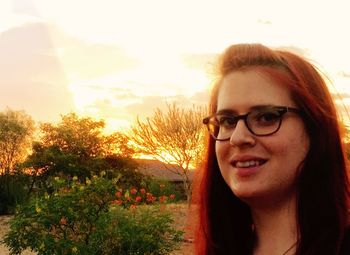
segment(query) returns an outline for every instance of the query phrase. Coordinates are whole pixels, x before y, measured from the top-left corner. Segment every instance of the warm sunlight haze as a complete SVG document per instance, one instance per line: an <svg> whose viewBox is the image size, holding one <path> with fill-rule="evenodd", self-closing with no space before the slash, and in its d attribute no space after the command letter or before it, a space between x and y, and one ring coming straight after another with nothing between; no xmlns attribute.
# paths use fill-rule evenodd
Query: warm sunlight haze
<svg viewBox="0 0 350 255"><path fill-rule="evenodd" d="M217 54L230 44L242 42L260 42L270 46L291 49L311 60L328 76L331 88L345 122L349 122L348 110L350 103L350 40L346 32L350 23L349 4L345 1L272 1L197 1L174 1L152 0L147 1L95 0L90 1L12 0L3 0L0 12L0 70L1 76L0 111L9 108L18 110L23 109L37 121L46 122L57 121L63 113L75 112L81 115L105 120L107 133L130 128L138 115L141 119L153 114L155 108L164 108L167 102L177 102L184 106L205 105L208 99L208 93L213 77L213 65Z"/></svg>
<svg viewBox="0 0 350 255"><path fill-rule="evenodd" d="M228 78L217 93L216 108L221 112L230 112L208 116L211 89L218 78L218 56L232 44L255 43L295 53L314 65L324 77L337 108L347 157L350 157L350 0L0 0L0 255L15 254L154 254L187 255L232 249L245 250L258 254L268 254L270 249L285 255L316 247L307 247L308 233L295 233L297 229L306 229L312 234L319 229L310 230L304 223L317 214L307 211L300 227L293 216L303 214L303 209L292 205L313 181L307 200L321 197L315 204L334 209L333 196L339 203L335 210L321 214L310 223L321 227L325 215L337 215L339 219L329 218L330 228L339 232L338 236L329 232L338 251L342 237L348 235L341 223L346 221L346 186L344 161L335 124L323 112L309 123L303 120L303 111L290 106L305 108L303 102L294 102L288 91L251 74ZM228 204L231 209L238 208L240 239L228 244L211 230L211 226L218 225L218 231L223 225L212 219L228 218L224 204L233 196L235 201ZM307 171L296 195L295 173L300 172L302 164L321 171L316 178ZM259 233L282 233L276 248L262 234L261 243ZM322 187L333 187L333 195L319 196L315 179ZM306 102L314 102L314 95L323 92L311 92L309 98L301 91L299 96ZM309 129L321 123L328 125L314 136ZM316 153L329 154L329 158L316 163ZM321 101L309 109L331 109ZM286 217L286 226L270 221L270 217L281 219ZM260 225L283 226L284 230L271 228L259 230ZM235 131L237 123L244 118L245 128ZM268 219L270 224L255 224L257 219ZM291 163L283 172L277 164ZM267 104L277 104L283 107L259 107ZM315 150L310 148L316 144L327 145ZM237 244L246 237L243 249ZM282 247L293 244L283 254ZM236 86L234 91L229 89L231 81ZM339 181L339 185L334 185L326 180ZM320 133L327 137L318 142ZM234 216L227 226L235 224ZM287 57L283 61L297 61ZM251 217L242 218L241 212ZM219 210L210 210L212 204ZM227 228L219 233L231 231ZM255 213L246 214L248 209Z"/></svg>

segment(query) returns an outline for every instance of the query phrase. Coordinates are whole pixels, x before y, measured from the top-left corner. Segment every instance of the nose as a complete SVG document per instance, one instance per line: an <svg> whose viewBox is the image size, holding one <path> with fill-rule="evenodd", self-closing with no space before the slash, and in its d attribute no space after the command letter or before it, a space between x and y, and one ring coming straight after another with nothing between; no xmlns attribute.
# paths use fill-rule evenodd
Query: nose
<svg viewBox="0 0 350 255"><path fill-rule="evenodd" d="M242 119L238 121L234 130L229 141L232 146L241 147L247 147L254 146L256 141L255 138L255 136L250 132L245 123Z"/></svg>

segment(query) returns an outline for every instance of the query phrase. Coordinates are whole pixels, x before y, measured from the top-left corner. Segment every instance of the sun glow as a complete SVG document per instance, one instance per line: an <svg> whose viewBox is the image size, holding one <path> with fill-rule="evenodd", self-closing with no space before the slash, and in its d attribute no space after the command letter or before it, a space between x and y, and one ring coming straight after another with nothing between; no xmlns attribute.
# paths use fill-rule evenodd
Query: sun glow
<svg viewBox="0 0 350 255"><path fill-rule="evenodd" d="M99 1L71 0L50 1L44 0L3 0L0 15L2 21L0 25L0 41L7 52L13 52L14 63L21 64L20 60L37 67L36 72L30 73L31 66L14 66L11 74L24 70L18 77L5 77L7 73L3 73L2 79L16 82L22 86L28 86L28 81L32 82L36 89L51 87L63 91L69 90L72 97L65 102L60 98L50 109L48 104L37 109L59 116L64 105L71 99L78 114L91 116L98 119L105 119L109 130L126 128L135 121L136 116L148 116L157 107L161 106L167 100L186 100L191 104L205 104L211 80L210 73L215 56L231 43L250 42L259 42L274 47L285 47L294 49L319 64L331 78L346 107L350 106L350 37L346 36L347 27L349 23L348 4L343 0L311 1L296 0L289 3L271 1L241 1L221 0L213 1L187 0L169 1L158 0L140 1L103 0ZM32 114L36 113L29 101L25 98L15 98ZM18 91L24 91L23 87L10 86L8 95L18 95ZM62 77L51 78L48 74L56 70ZM52 97L52 90L48 89L41 97L48 98ZM310 12L316 5L318 10L310 21ZM5 99L0 99L0 107L10 106ZM3 66L8 67L8 57L5 52ZM24 55L23 59L15 59L17 53ZM42 30L38 31L38 27L29 25L40 24ZM30 38L24 45L21 38ZM330 13L336 13L326 20ZM299 19L294 19L297 12ZM45 46L46 39L50 44ZM28 72L27 76L22 74Z"/></svg>
<svg viewBox="0 0 350 255"><path fill-rule="evenodd" d="M118 127L125 128L130 125L132 121L130 116L126 119L120 119L129 113L124 108L133 105L142 103L143 98L148 97L170 98L182 95L189 98L193 96L197 93L201 93L208 86L209 82L208 76L204 70L191 69L186 67L186 61L181 59L181 55L171 54L167 54L161 50L156 56L153 52L151 56L146 53L138 56L138 66L130 70L124 70L118 73L102 76L94 79L80 80L72 78L69 88L73 96L76 107L79 114L85 114L95 117L108 115L107 128L111 130ZM103 108L102 104L110 106Z"/></svg>

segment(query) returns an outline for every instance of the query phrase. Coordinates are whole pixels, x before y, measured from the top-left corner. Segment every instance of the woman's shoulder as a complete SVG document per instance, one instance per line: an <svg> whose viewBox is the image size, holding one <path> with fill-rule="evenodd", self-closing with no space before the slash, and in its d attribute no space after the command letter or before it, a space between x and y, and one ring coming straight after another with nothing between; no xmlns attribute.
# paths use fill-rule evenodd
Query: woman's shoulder
<svg viewBox="0 0 350 255"><path fill-rule="evenodd" d="M346 230L343 241L342 242L341 250L340 255L349 255L350 253L350 228L349 226Z"/></svg>

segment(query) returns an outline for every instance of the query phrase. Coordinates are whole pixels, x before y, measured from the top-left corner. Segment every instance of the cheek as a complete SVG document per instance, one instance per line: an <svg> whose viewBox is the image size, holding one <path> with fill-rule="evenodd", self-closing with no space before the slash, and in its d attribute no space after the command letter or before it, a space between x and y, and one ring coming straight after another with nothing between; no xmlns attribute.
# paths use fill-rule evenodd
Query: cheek
<svg viewBox="0 0 350 255"><path fill-rule="evenodd" d="M297 135L295 137L290 139L290 145L289 143L290 150L298 157L302 159L300 160L304 160L309 150L310 142L309 136L307 134L304 128L301 128L300 132L296 132Z"/></svg>
<svg viewBox="0 0 350 255"><path fill-rule="evenodd" d="M218 162L220 163L220 161L228 156L229 152L230 148L229 150L230 145L227 145L230 143L224 142L226 143L220 142L216 142L215 147L215 151Z"/></svg>
<svg viewBox="0 0 350 255"><path fill-rule="evenodd" d="M230 167L229 163L228 163L231 156L229 143L225 142L224 143L220 142L216 142L215 150L216 154L216 156L219 168L222 175L226 182L228 181L228 176L227 176L230 171L229 172Z"/></svg>
<svg viewBox="0 0 350 255"><path fill-rule="evenodd" d="M228 142L216 142L215 149L215 150L217 161L221 175L226 183L226 184L230 186L231 181L232 181L230 173L232 173L231 168L229 161L232 154L230 147L231 147Z"/></svg>
<svg viewBox="0 0 350 255"><path fill-rule="evenodd" d="M302 161L304 160L309 150L309 138L304 132L300 133L302 134L291 137L286 137L282 138L282 136L278 139L274 140L274 141L269 143L269 146L264 147L269 149L271 154L276 156L280 160L279 164L286 164L286 166L297 169Z"/></svg>

